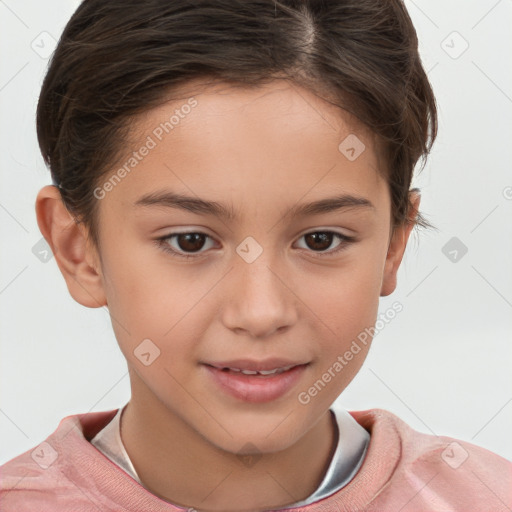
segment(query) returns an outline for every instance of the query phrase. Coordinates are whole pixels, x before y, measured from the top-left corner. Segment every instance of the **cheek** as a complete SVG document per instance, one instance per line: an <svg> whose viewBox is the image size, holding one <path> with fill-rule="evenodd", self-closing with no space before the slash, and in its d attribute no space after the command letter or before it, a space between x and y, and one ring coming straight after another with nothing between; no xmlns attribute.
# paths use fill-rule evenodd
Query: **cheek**
<svg viewBox="0 0 512 512"><path fill-rule="evenodd" d="M172 309L172 299L182 293L182 287L179 269L175 266L165 264L165 259L158 248L149 240L143 242L134 237L130 244L128 236L122 236L112 242L105 260L105 266L108 279L108 297L119 315L126 317L128 321L133 322L139 319L147 322L152 321L156 318L165 318L160 315L166 310Z"/></svg>
<svg viewBox="0 0 512 512"><path fill-rule="evenodd" d="M132 253L132 257L122 260L118 258L114 265L109 266L109 279L107 297L113 328L122 351L127 359L131 360L135 365L139 364L134 358L134 351L143 340L150 339L160 350L159 363L171 369L182 359L194 360L195 345L192 340L199 340L211 318L208 317L208 302L205 298L217 278L213 276L200 280L178 265L165 264L165 260L153 253L152 259Z"/></svg>
<svg viewBox="0 0 512 512"><path fill-rule="evenodd" d="M144 339L160 337L170 328L172 319L168 311L173 311L172 302L172 289L164 285L168 278L163 282L161 273L151 260L147 250L141 250L134 247L129 247L120 240L114 240L104 258L105 282L108 309L112 319L112 324L118 340L125 355L132 351L134 347Z"/></svg>
<svg viewBox="0 0 512 512"><path fill-rule="evenodd" d="M327 406L338 397L358 373L368 354L372 340L370 328L374 326L378 312L379 301L373 276L367 275L367 280L363 280L364 274L354 271L350 278L333 280L320 296L314 298L319 319L315 319L314 334L315 332L318 358L310 385L326 391L318 394L318 405Z"/></svg>
<svg viewBox="0 0 512 512"><path fill-rule="evenodd" d="M346 265L330 272L329 279L322 280L321 286L310 283L308 304L317 316L314 320L318 329L314 330L318 335L317 343L321 345L322 361L320 365L322 371L331 366L338 357L353 349L354 355L348 354L351 361L343 371L344 379L351 375L355 375L362 364L370 346L372 339L367 330L374 325L378 314L383 262L374 254L379 254L378 250L369 248L357 252L357 256L352 260L346 260Z"/></svg>
<svg viewBox="0 0 512 512"><path fill-rule="evenodd" d="M378 309L382 275L379 263L374 260L365 262L363 257L357 255L357 261L349 262L344 266L330 272L328 278L307 288L311 290L308 294L313 305L327 325L337 332L345 333L352 327L367 326L368 322L374 322Z"/></svg>

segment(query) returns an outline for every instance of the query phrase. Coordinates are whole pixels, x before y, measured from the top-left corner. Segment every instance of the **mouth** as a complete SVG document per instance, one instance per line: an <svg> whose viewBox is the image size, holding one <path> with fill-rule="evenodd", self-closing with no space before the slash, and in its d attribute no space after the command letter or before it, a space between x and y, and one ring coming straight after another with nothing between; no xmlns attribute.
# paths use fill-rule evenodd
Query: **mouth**
<svg viewBox="0 0 512 512"><path fill-rule="evenodd" d="M281 397L292 390L301 378L310 363L290 364L267 369L250 369L241 367L217 365L202 363L216 388L239 400L255 403L259 403L271 401Z"/></svg>
<svg viewBox="0 0 512 512"><path fill-rule="evenodd" d="M264 376L275 375L283 373L298 365L290 365L284 367L272 369L273 370L253 370L236 368L226 367L221 367L211 366L223 372L240 373L244 375L253 375Z"/></svg>

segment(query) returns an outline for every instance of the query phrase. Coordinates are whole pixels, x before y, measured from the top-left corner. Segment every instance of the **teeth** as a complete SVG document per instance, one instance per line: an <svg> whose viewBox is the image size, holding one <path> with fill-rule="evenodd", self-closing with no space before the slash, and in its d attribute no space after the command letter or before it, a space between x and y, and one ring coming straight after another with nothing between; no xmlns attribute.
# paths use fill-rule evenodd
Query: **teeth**
<svg viewBox="0 0 512 512"><path fill-rule="evenodd" d="M259 373L263 375L268 375L278 373L278 372L280 373L283 371L280 369L273 369L275 370L270 370L266 371L262 370L257 373Z"/></svg>
<svg viewBox="0 0 512 512"><path fill-rule="evenodd" d="M282 373L292 368L295 365L291 365L286 367L273 369L274 370L263 370L259 371L247 370L243 370L236 368L227 368L230 370L236 372L240 372L246 375L255 375L259 374L264 375L269 375Z"/></svg>

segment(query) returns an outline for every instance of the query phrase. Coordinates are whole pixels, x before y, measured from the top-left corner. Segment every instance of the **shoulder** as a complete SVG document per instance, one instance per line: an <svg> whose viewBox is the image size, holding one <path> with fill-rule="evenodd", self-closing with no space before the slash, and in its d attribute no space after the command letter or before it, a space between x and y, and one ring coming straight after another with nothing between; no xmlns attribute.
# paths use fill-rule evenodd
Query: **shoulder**
<svg viewBox="0 0 512 512"><path fill-rule="evenodd" d="M0 467L0 500L3 512L14 511L19 512L37 510L38 512L51 511L55 512L66 509L66 505L70 503L76 504L84 502L87 498L84 493L69 475L72 470L71 456L76 459L89 451L89 455L94 457L95 449L85 438L108 422L116 411L82 414L67 416L60 421L58 428L41 443L8 461ZM74 468L75 472L80 468Z"/></svg>
<svg viewBox="0 0 512 512"><path fill-rule="evenodd" d="M449 511L462 510L509 510L512 505L512 462L486 449L468 442L445 436L424 433L416 431L391 412L380 409L371 410L350 412L354 418L372 434L370 443L374 442L382 448L378 453L385 454L386 445L399 447L397 451L398 455L394 460L394 467L385 483L374 498L376 509L389 501L397 505L403 506L402 512L424 510L445 510Z"/></svg>
<svg viewBox="0 0 512 512"><path fill-rule="evenodd" d="M57 461L63 454L59 455L47 440L36 447L12 459L0 467L0 500L2 504L2 510L9 511L17 511L32 510L60 510L57 506L58 498L69 494L71 482L67 480L61 470L61 464Z"/></svg>

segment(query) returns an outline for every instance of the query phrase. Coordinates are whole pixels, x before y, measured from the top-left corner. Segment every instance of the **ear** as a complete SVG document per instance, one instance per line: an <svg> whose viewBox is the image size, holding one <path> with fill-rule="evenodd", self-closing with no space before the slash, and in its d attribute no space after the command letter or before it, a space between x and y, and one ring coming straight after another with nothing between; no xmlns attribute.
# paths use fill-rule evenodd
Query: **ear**
<svg viewBox="0 0 512 512"><path fill-rule="evenodd" d="M49 185L42 188L37 195L35 206L38 225L43 236L51 248L59 268L65 280L71 296L79 303L87 307L94 308L101 307L107 304L97 251L87 239L87 230L75 221L74 217L70 214L63 203L59 189L55 186Z"/></svg>
<svg viewBox="0 0 512 512"><path fill-rule="evenodd" d="M419 189L412 189L409 193L409 199L412 205L411 212L409 216L409 222L395 228L390 241L384 269L381 291L380 296L387 296L395 291L397 284L397 273L404 254L409 236L415 224L421 198Z"/></svg>

